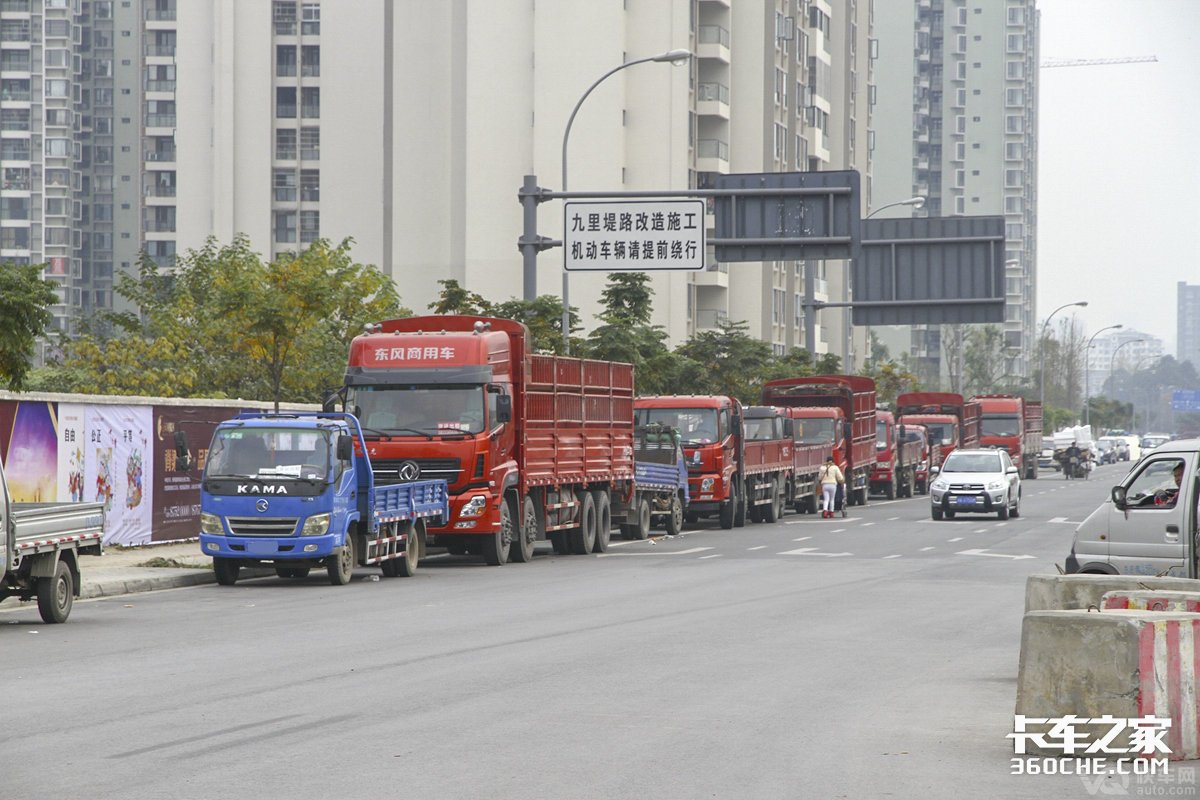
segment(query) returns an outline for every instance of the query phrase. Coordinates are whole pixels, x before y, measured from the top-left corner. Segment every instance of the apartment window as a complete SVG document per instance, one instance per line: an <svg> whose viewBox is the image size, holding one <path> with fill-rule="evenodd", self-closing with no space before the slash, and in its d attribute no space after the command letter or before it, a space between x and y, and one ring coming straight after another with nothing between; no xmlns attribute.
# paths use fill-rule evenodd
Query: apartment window
<svg viewBox="0 0 1200 800"><path fill-rule="evenodd" d="M45 93L47 97L61 98L65 98L69 97L70 86L68 80L52 79L44 82Z"/></svg>
<svg viewBox="0 0 1200 800"><path fill-rule="evenodd" d="M965 161L965 142L955 142L955 160L960 161Z"/></svg>
<svg viewBox="0 0 1200 800"><path fill-rule="evenodd" d="M302 26L301 33L304 35L320 35L320 5L317 3L304 3L302 7Z"/></svg>
<svg viewBox="0 0 1200 800"><path fill-rule="evenodd" d="M93 206L93 219L98 222L111 222L113 218L113 205L106 203L98 203Z"/></svg>
<svg viewBox="0 0 1200 800"><path fill-rule="evenodd" d="M1005 187L1012 188L1018 188L1023 186L1023 170L1019 169L1005 169Z"/></svg>
<svg viewBox="0 0 1200 800"><path fill-rule="evenodd" d="M1015 222L1006 224L1006 239L1013 240L1019 240L1023 238L1024 234L1024 227L1023 223Z"/></svg>
<svg viewBox="0 0 1200 800"><path fill-rule="evenodd" d="M111 164L113 157L113 148L110 146L106 146L96 145L94 151L94 159L96 164Z"/></svg>
<svg viewBox="0 0 1200 800"><path fill-rule="evenodd" d="M44 23L44 35L48 38L69 38L71 25L69 20L61 19L47 19Z"/></svg>
<svg viewBox="0 0 1200 800"><path fill-rule="evenodd" d="M966 103L966 88L957 88L955 91L955 104L959 107L965 107Z"/></svg>
<svg viewBox="0 0 1200 800"><path fill-rule="evenodd" d="M955 169L955 187L961 188L965 186L965 170L961 169Z"/></svg>
<svg viewBox="0 0 1200 800"><path fill-rule="evenodd" d="M1023 198L1019 196L1010 196L1005 198L1005 213L1014 214L1023 213Z"/></svg>
<svg viewBox="0 0 1200 800"><path fill-rule="evenodd" d="M275 169L274 174L273 186L274 192L274 200L277 202L294 202L297 198L297 179L294 169Z"/></svg>
<svg viewBox="0 0 1200 800"><path fill-rule="evenodd" d="M796 133L794 145L794 162L796 171L802 170L807 162L808 157L807 146L807 140L800 135Z"/></svg>
<svg viewBox="0 0 1200 800"><path fill-rule="evenodd" d="M303 127L300 132L300 156L301 160L310 161L320 160L320 129L315 127Z"/></svg>
<svg viewBox="0 0 1200 800"><path fill-rule="evenodd" d="M1019 26L1024 24L1024 9L1020 7L1011 7L1007 9L1007 24L1010 25Z"/></svg>
<svg viewBox="0 0 1200 800"><path fill-rule="evenodd" d="M297 73L297 49L295 45L276 45L276 75L279 77L294 77Z"/></svg>
<svg viewBox="0 0 1200 800"><path fill-rule="evenodd" d="M814 29L821 31L826 38L830 35L831 25L830 17L814 5L809 7L809 26Z"/></svg>
<svg viewBox="0 0 1200 800"><path fill-rule="evenodd" d="M66 157L70 155L72 151L71 146L71 140L63 138L47 138L45 141L45 155L53 157Z"/></svg>
<svg viewBox="0 0 1200 800"><path fill-rule="evenodd" d="M1019 107L1024 105L1024 92L1023 88L1016 87L1006 89L1006 105L1009 106Z"/></svg>
<svg viewBox="0 0 1200 800"><path fill-rule="evenodd" d="M305 118L314 119L320 117L320 87L303 87L301 90L301 115Z"/></svg>
<svg viewBox="0 0 1200 800"><path fill-rule="evenodd" d="M1019 160L1023 159L1023 143L1019 142L1010 142L1005 144L1005 158L1008 160Z"/></svg>
<svg viewBox="0 0 1200 800"><path fill-rule="evenodd" d="M63 49L47 49L44 54L44 59L46 67L68 67L70 64L70 51Z"/></svg>
<svg viewBox="0 0 1200 800"><path fill-rule="evenodd" d="M777 325L783 324L785 307L785 290L776 288L772 290L772 322Z"/></svg>
<svg viewBox="0 0 1200 800"><path fill-rule="evenodd" d="M303 243L313 243L319 236L319 230L320 212L315 210L300 211L300 241Z"/></svg>
<svg viewBox="0 0 1200 800"><path fill-rule="evenodd" d="M1005 129L1007 133L1024 133L1024 117L1020 115L1007 115Z"/></svg>
<svg viewBox="0 0 1200 800"><path fill-rule="evenodd" d="M93 122L93 129L96 134L107 135L111 135L112 131L112 119L106 117L96 118ZM125 145L122 152L128 152L130 148Z"/></svg>
<svg viewBox="0 0 1200 800"><path fill-rule="evenodd" d="M1014 79L1018 80L1024 78L1024 61L1009 61L1006 65L1006 77L1009 79Z"/></svg>
<svg viewBox="0 0 1200 800"><path fill-rule="evenodd" d="M1006 38L1006 49L1008 53L1020 53L1024 51L1024 36L1021 34L1008 34Z"/></svg>
<svg viewBox="0 0 1200 800"><path fill-rule="evenodd" d="M963 115L955 115L955 132L959 134L965 134L966 126L966 117Z"/></svg>
<svg viewBox="0 0 1200 800"><path fill-rule="evenodd" d="M786 108L786 94L787 78L786 74L782 69L776 68L775 73L774 96L775 103L784 105Z"/></svg>
<svg viewBox="0 0 1200 800"><path fill-rule="evenodd" d="M954 213L958 215L963 215L965 212L965 197L959 196L954 198Z"/></svg>
<svg viewBox="0 0 1200 800"><path fill-rule="evenodd" d="M93 4L94 14L97 19L112 19L112 5L111 0L97 0Z"/></svg>
<svg viewBox="0 0 1200 800"><path fill-rule="evenodd" d="M70 185L70 171L65 169L47 169L45 172L45 186L68 188Z"/></svg>
<svg viewBox="0 0 1200 800"><path fill-rule="evenodd" d="M95 59L94 62L93 72L95 77L108 78L112 77L112 59Z"/></svg>
<svg viewBox="0 0 1200 800"><path fill-rule="evenodd" d="M289 0L276 0L273 4L273 15L275 34L281 36L297 34L297 21L295 4Z"/></svg>
<svg viewBox="0 0 1200 800"><path fill-rule="evenodd" d="M300 199L304 202L316 202L320 200L320 171L317 169L305 169L301 171L300 182Z"/></svg>
<svg viewBox="0 0 1200 800"><path fill-rule="evenodd" d="M297 131L294 129L276 129L275 158L278 160L295 160L297 156Z"/></svg>
<svg viewBox="0 0 1200 800"><path fill-rule="evenodd" d="M150 56L169 57L174 57L176 44L176 31L149 31L147 32L151 37L146 46L146 55Z"/></svg>
<svg viewBox="0 0 1200 800"><path fill-rule="evenodd" d="M965 53L967 48L967 40L965 34L958 34L956 37L956 53Z"/></svg>
<svg viewBox="0 0 1200 800"><path fill-rule="evenodd" d="M320 47L315 45L306 45L301 48L301 74L305 77L315 77L320 76Z"/></svg>
<svg viewBox="0 0 1200 800"><path fill-rule="evenodd" d="M70 212L70 200L67 198L47 198L45 201L45 212L46 216L68 216Z"/></svg>
<svg viewBox="0 0 1200 800"><path fill-rule="evenodd" d="M30 217L30 199L25 197L0 197L0 219L9 220L28 220Z"/></svg>
<svg viewBox="0 0 1200 800"><path fill-rule="evenodd" d="M176 66L172 65L149 65L146 69L146 91L174 92L176 87Z"/></svg>
<svg viewBox="0 0 1200 800"><path fill-rule="evenodd" d="M44 233L46 245L66 245L70 244L71 238L71 228L47 227Z"/></svg>
<svg viewBox="0 0 1200 800"><path fill-rule="evenodd" d="M112 106L113 102L112 88L96 88L93 92L92 98L95 106Z"/></svg>
<svg viewBox="0 0 1200 800"><path fill-rule="evenodd" d="M276 87L276 118L285 119L293 119L297 117L296 98L297 92L295 87Z"/></svg>
<svg viewBox="0 0 1200 800"><path fill-rule="evenodd" d="M176 123L176 109L174 101L148 100L146 102L148 127L174 127Z"/></svg>
<svg viewBox="0 0 1200 800"><path fill-rule="evenodd" d="M966 80L966 63L961 61L956 63L956 80Z"/></svg>
<svg viewBox="0 0 1200 800"><path fill-rule="evenodd" d="M296 212L292 211L273 211L274 221L274 238L276 242L281 242L286 243L295 242L297 234L296 228L297 218Z"/></svg>
<svg viewBox="0 0 1200 800"><path fill-rule="evenodd" d="M776 159L786 160L786 148L787 130L785 126L779 123L775 123L774 128L774 155Z"/></svg>

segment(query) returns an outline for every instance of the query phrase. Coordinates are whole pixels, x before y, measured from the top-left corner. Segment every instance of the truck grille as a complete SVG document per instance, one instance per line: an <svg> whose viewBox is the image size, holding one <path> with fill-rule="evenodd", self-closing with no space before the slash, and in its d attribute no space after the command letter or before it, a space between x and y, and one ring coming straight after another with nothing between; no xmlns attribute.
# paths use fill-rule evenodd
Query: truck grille
<svg viewBox="0 0 1200 800"><path fill-rule="evenodd" d="M289 536L294 535L299 518L269 518L247 517L226 517L231 532L235 535L244 536Z"/></svg>
<svg viewBox="0 0 1200 800"><path fill-rule="evenodd" d="M376 483L380 485L390 485L402 482L399 476L400 466L408 460L415 461L420 468L420 479L444 479L450 484L455 484L460 479L462 471L460 460L456 458L442 459L416 458L418 459L373 459L371 464L375 477Z"/></svg>

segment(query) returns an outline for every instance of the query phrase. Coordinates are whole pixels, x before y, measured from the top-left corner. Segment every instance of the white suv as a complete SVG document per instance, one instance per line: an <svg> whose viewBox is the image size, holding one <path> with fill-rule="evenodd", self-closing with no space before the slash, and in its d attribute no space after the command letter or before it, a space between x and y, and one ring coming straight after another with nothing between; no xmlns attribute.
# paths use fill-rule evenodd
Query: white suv
<svg viewBox="0 0 1200 800"><path fill-rule="evenodd" d="M1000 449L956 449L944 461L938 474L930 485L931 511L933 520L951 519L958 513L996 513L1001 520L1019 516L1021 492L1019 469L1013 464L1007 451Z"/></svg>

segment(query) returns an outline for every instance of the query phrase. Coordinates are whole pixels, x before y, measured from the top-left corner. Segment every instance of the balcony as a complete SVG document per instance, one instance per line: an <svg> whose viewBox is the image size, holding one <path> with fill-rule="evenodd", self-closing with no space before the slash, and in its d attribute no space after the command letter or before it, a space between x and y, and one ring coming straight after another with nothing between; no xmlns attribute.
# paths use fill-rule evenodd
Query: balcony
<svg viewBox="0 0 1200 800"><path fill-rule="evenodd" d="M705 259L709 261L705 270L693 273L694 284L700 287L729 288L729 268L727 264L712 261L711 256Z"/></svg>
<svg viewBox="0 0 1200 800"><path fill-rule="evenodd" d="M147 92L151 92L174 93L176 89L176 80L147 80L145 88Z"/></svg>
<svg viewBox="0 0 1200 800"><path fill-rule="evenodd" d="M715 116L726 120L730 119L729 101L729 87L719 83L698 83L696 92L697 114Z"/></svg>
<svg viewBox="0 0 1200 800"><path fill-rule="evenodd" d="M176 157L176 150L172 148L170 149L153 150L145 152L145 159L148 169L173 167Z"/></svg>
<svg viewBox="0 0 1200 800"><path fill-rule="evenodd" d="M175 128L177 119L176 114L146 114L146 128Z"/></svg>
<svg viewBox="0 0 1200 800"><path fill-rule="evenodd" d="M30 0L0 0L0 12L9 13L21 13L28 14L31 10L31 4Z"/></svg>
<svg viewBox="0 0 1200 800"><path fill-rule="evenodd" d="M725 27L714 25L700 25L697 30L697 38L696 57L701 58L708 58L717 60L725 64L730 64L730 33Z"/></svg>
<svg viewBox="0 0 1200 800"><path fill-rule="evenodd" d="M176 46L173 44L169 45L157 44L147 44L144 49L146 57L175 58Z"/></svg>
<svg viewBox="0 0 1200 800"><path fill-rule="evenodd" d="M729 173L729 148L727 142L717 139L698 139L696 145L696 169L700 172L715 172L725 174Z"/></svg>
<svg viewBox="0 0 1200 800"><path fill-rule="evenodd" d="M170 21L175 21L177 16L176 10L173 6L172 8L146 8L145 20L153 22Z"/></svg>
<svg viewBox="0 0 1200 800"><path fill-rule="evenodd" d="M728 322L728 315L726 311L722 309L708 309L702 308L697 310L696 315L696 328L699 330L717 330L721 324Z"/></svg>

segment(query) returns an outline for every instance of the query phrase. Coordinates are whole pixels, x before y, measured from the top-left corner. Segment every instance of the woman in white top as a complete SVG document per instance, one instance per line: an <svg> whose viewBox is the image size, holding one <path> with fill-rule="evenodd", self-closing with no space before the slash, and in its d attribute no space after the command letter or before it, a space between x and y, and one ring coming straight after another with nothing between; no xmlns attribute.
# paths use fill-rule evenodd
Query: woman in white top
<svg viewBox="0 0 1200 800"><path fill-rule="evenodd" d="M820 471L818 479L822 492L823 508L822 514L823 518L830 518L834 516L836 494L838 485L846 482L843 474L831 455L827 457L826 462Z"/></svg>

